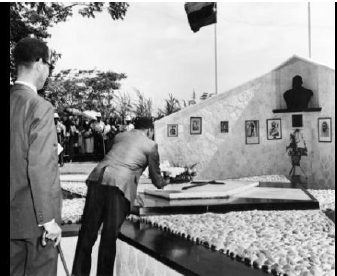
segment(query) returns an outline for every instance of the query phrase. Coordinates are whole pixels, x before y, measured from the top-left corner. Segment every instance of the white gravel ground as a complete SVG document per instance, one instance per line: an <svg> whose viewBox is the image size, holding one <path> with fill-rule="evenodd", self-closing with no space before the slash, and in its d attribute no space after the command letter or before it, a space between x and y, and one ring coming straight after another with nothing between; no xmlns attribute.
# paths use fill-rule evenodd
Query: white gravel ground
<svg viewBox="0 0 337 276"><path fill-rule="evenodd" d="M79 223L84 210L85 198L75 198L73 199L65 199L63 200L62 213L62 224L73 223Z"/></svg>
<svg viewBox="0 0 337 276"><path fill-rule="evenodd" d="M61 181L61 188L69 192L85 197L87 193L87 185L83 182L67 182Z"/></svg>
<svg viewBox="0 0 337 276"><path fill-rule="evenodd" d="M335 224L327 218L321 210L289 211L255 211L233 212L222 214L209 213L198 215L173 215L142 217L130 216L131 220L140 220L150 223L155 226L181 236L189 236L192 241L203 243L250 265L280 275L297 276L310 275L329 276L335 274Z"/></svg>
<svg viewBox="0 0 337 276"><path fill-rule="evenodd" d="M224 214L218 214L208 213L200 215L175 215L143 217L142 218L132 215L128 219L135 221L141 220L181 236L188 237L195 242L201 242L250 265L260 268L277 275L300 276L329 276L335 275L335 224L325 216L323 212L335 210L335 190L317 190L307 189L319 202L321 210L265 211L256 211L232 212ZM61 181L61 187L65 190L83 196L83 198L63 199L62 218L62 223L79 223L83 210L88 186L83 182L73 182ZM241 178L235 180L240 180L266 182L291 182L283 175L267 175Z"/></svg>
<svg viewBox="0 0 337 276"><path fill-rule="evenodd" d="M330 209L331 210L335 210L335 190L318 190L308 189L307 191L311 194L319 201L320 209L322 210L326 210Z"/></svg>
<svg viewBox="0 0 337 276"><path fill-rule="evenodd" d="M227 179L230 180L246 181L250 181L267 182L277 182L286 183L290 183L291 181L283 175L260 175L260 176L242 177L243 178Z"/></svg>

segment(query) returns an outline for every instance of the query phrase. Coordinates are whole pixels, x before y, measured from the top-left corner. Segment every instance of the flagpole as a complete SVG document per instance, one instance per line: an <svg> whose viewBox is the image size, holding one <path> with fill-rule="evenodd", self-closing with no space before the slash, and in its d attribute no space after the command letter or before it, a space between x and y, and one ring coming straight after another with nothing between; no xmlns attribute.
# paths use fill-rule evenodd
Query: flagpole
<svg viewBox="0 0 337 276"><path fill-rule="evenodd" d="M308 38L309 42L308 40L309 48L309 58L311 58L311 21L310 6L310 2L308 2Z"/></svg>
<svg viewBox="0 0 337 276"><path fill-rule="evenodd" d="M214 37L215 53L215 93L217 96L218 92L218 82L217 65L217 26L216 28L217 24L217 5L216 7L216 21L214 25Z"/></svg>

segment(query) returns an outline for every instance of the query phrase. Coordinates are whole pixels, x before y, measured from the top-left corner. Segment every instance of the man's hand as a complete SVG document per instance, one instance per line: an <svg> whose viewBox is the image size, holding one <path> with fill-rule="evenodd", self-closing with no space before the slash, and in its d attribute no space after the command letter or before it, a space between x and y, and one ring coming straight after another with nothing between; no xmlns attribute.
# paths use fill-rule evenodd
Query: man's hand
<svg viewBox="0 0 337 276"><path fill-rule="evenodd" d="M169 171L163 171L162 174L163 172L163 176L164 180L170 179L171 172Z"/></svg>
<svg viewBox="0 0 337 276"><path fill-rule="evenodd" d="M54 247L55 247L60 243L61 239L62 230L59 225L55 222L51 222L43 225L46 231L46 238L50 239L51 240L55 240L55 244Z"/></svg>
<svg viewBox="0 0 337 276"><path fill-rule="evenodd" d="M170 183L170 177L171 173L167 171L165 171L163 173L164 175L163 179L165 183L165 186L162 187L162 189Z"/></svg>

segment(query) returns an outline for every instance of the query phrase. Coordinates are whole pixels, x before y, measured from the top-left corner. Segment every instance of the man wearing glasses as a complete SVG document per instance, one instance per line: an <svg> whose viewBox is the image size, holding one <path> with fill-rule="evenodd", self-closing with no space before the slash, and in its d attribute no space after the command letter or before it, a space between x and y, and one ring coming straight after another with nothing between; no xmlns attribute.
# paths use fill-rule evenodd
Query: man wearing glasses
<svg viewBox="0 0 337 276"><path fill-rule="evenodd" d="M13 52L13 56L18 70L18 77L10 92L10 275L28 275L43 276L47 275L56 276L58 256L56 247L61 239L61 229L59 225L61 221L61 210L62 198L59 175L57 148L57 136L54 124L54 109L52 105L37 94L37 90L42 89L52 67L50 63L50 51L45 43L35 38L24 38L18 42ZM47 245L42 247L41 238L46 231Z"/></svg>

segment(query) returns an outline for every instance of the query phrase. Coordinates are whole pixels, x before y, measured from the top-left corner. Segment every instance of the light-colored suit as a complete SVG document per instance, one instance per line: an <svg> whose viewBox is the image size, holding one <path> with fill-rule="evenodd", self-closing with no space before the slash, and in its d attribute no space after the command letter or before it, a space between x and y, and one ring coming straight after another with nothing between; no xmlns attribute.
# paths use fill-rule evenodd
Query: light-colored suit
<svg viewBox="0 0 337 276"><path fill-rule="evenodd" d="M145 136L143 131L137 130L132 130L115 135L112 147L105 157L94 169L87 179L88 189L84 211L82 218L82 226L79 233L73 265L72 275L89 275L90 273L92 248L97 238L97 232L103 222L99 250L97 268L97 275L112 275L113 273L116 250L116 240L121 226L133 206L136 195L138 182L141 175L145 168L149 165L149 174L153 184L159 188L166 186L165 182L160 174L158 149L156 143Z"/></svg>
<svg viewBox="0 0 337 276"><path fill-rule="evenodd" d="M43 228L38 226L54 219L59 225L61 222L61 212L62 196L60 184L58 163L57 146L57 136L53 116L54 110L51 104L35 93L32 89L27 86L19 84L15 84L12 88L10 94L10 239L20 239L35 238L41 236Z"/></svg>
<svg viewBox="0 0 337 276"><path fill-rule="evenodd" d="M160 173L158 147L156 143L148 138L139 130L134 129L130 131L120 133L115 136L112 147L101 162L98 164L86 180L94 182L98 181L101 185L117 186L124 194L125 198L129 200L132 208L136 194L138 182L140 177L147 166L149 167L149 175L153 184L157 187L160 188L166 185Z"/></svg>

